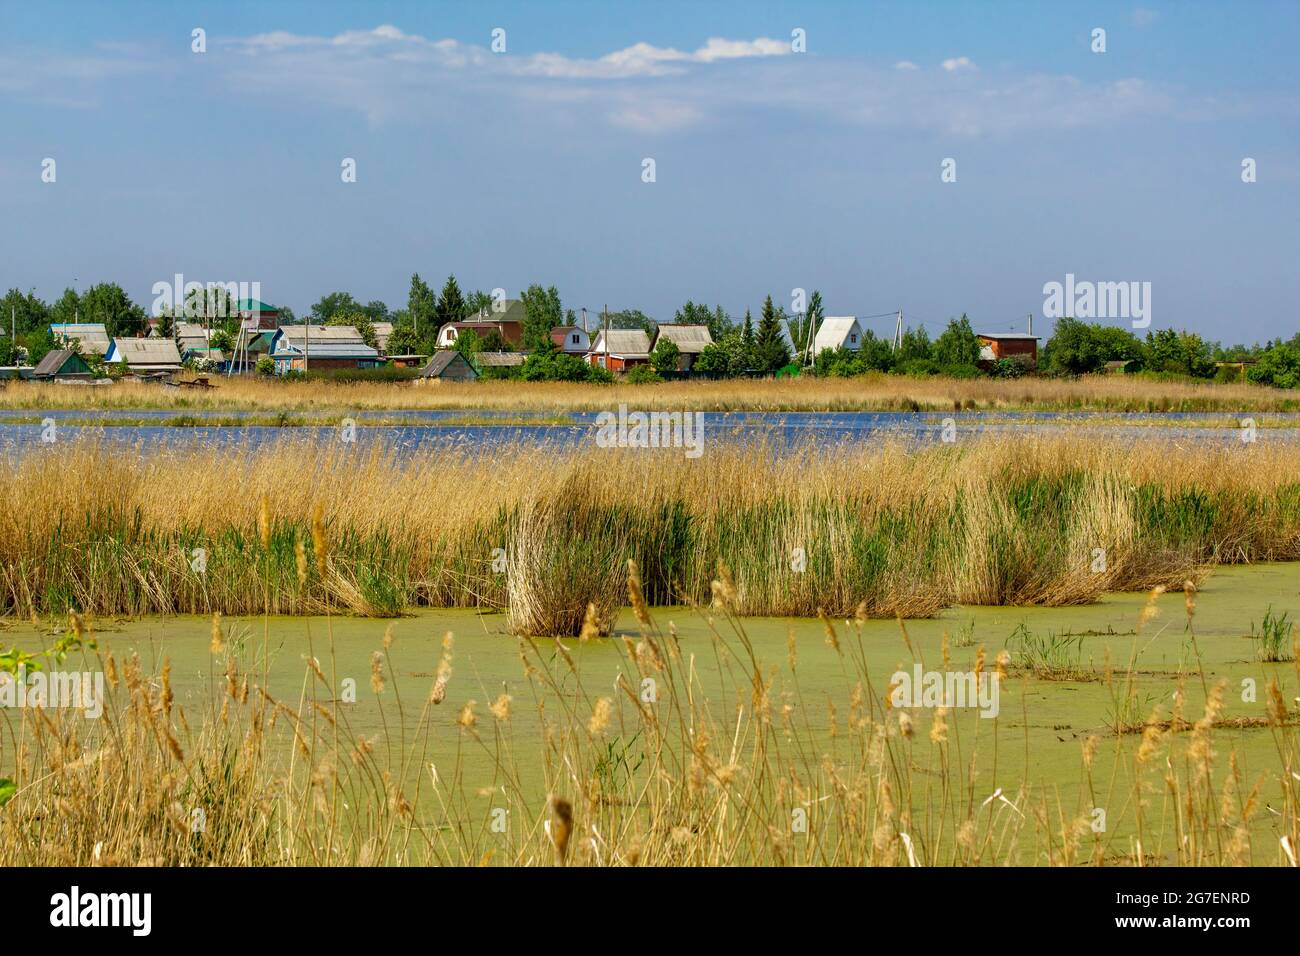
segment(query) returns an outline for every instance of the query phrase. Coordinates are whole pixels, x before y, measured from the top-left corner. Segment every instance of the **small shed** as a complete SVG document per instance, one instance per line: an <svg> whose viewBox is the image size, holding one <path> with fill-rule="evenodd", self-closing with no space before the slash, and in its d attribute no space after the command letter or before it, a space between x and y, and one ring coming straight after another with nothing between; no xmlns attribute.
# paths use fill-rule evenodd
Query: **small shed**
<svg viewBox="0 0 1300 956"><path fill-rule="evenodd" d="M818 328L813 347L814 356L827 349L833 350L841 347L854 351L860 350L863 335L861 326L855 316L828 316L823 319Z"/></svg>
<svg viewBox="0 0 1300 956"><path fill-rule="evenodd" d="M419 368L424 365L429 357L427 354L411 353L398 355L387 355L386 358L389 364L395 367L402 368Z"/></svg>
<svg viewBox="0 0 1300 956"><path fill-rule="evenodd" d="M459 351L451 350L444 350L436 353L422 371L421 380L456 381L465 381L477 379L478 373Z"/></svg>
<svg viewBox="0 0 1300 956"><path fill-rule="evenodd" d="M527 353L510 351L502 352L483 351L476 354L475 360L480 368L508 368L522 366L527 357Z"/></svg>
<svg viewBox="0 0 1300 956"><path fill-rule="evenodd" d="M612 329L607 332L602 330L598 335L587 356L590 364L601 367L605 367L614 372L620 372L648 362L651 348L649 338L646 332L640 329Z"/></svg>
<svg viewBox="0 0 1300 956"><path fill-rule="evenodd" d="M981 348L979 360L981 364L990 364L1001 359L1014 358L1024 362L1030 368L1036 368L1039 337L1028 333L976 333Z"/></svg>
<svg viewBox="0 0 1300 956"><path fill-rule="evenodd" d="M658 327L655 343L656 348L660 340L667 340L676 344L679 350L678 370L688 372L703 349L714 343L708 328L703 325L663 324Z"/></svg>
<svg viewBox="0 0 1300 956"><path fill-rule="evenodd" d="M49 326L53 335L60 344L65 345L74 340L78 341L82 354L106 355L111 346L105 325L101 323L54 323Z"/></svg>
<svg viewBox="0 0 1300 956"><path fill-rule="evenodd" d="M129 373L141 377L159 373L170 374L180 371L182 360L176 344L172 339L128 338L119 337L114 339L105 357L105 363L123 363Z"/></svg>
<svg viewBox="0 0 1300 956"><path fill-rule="evenodd" d="M32 378L40 380L67 379L88 379L92 376L89 366L83 357L75 351L64 349L48 351L32 372Z"/></svg>
<svg viewBox="0 0 1300 956"><path fill-rule="evenodd" d="M571 325L552 327L550 334L551 340L560 352L582 356L590 350L590 340L587 332L580 327Z"/></svg>

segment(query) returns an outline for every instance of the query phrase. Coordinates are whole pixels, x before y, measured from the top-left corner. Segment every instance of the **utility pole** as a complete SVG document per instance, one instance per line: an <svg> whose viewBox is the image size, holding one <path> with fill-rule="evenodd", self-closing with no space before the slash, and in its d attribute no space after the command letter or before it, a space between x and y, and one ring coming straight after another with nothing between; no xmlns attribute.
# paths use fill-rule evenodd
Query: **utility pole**
<svg viewBox="0 0 1300 956"><path fill-rule="evenodd" d="M1032 327L1033 315L1031 312L1028 316L1028 334L1032 336L1033 329Z"/></svg>
<svg viewBox="0 0 1300 956"><path fill-rule="evenodd" d="M603 367L608 371L609 363L609 326L608 307L606 302L602 310L604 330L603 334L604 352L604 358Z"/></svg>
<svg viewBox="0 0 1300 956"><path fill-rule="evenodd" d="M581 310L582 314L582 326L584 334L588 334L587 307L583 306Z"/></svg>
<svg viewBox="0 0 1300 956"><path fill-rule="evenodd" d="M901 348L903 337L903 314L901 308L897 311L896 326L893 342L893 351L897 351Z"/></svg>
<svg viewBox="0 0 1300 956"><path fill-rule="evenodd" d="M305 326L304 360L303 365L304 374L306 374L308 367L309 354L310 332L311 321L309 316Z"/></svg>

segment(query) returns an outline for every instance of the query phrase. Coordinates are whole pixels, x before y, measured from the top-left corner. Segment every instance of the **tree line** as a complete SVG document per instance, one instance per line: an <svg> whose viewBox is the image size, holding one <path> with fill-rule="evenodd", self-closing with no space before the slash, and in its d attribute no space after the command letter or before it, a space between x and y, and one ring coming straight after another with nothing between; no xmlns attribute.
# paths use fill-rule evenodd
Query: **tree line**
<svg viewBox="0 0 1300 956"><path fill-rule="evenodd" d="M1004 359L989 365L980 362L980 343L966 315L953 319L933 341L923 326L906 328L898 345L863 328L859 347L829 349L812 356L810 346L824 318L822 295L814 290L803 313L789 314L766 295L756 323L749 310L736 320L723 308L689 300L672 315L671 323L707 326L713 341L696 359L693 371L711 377L773 374L811 356L813 375L847 377L873 372L925 375L1018 377L1029 370L1021 359ZM1157 329L1141 337L1124 327L1066 318L1058 319L1039 356L1037 372L1053 376L1078 376L1120 366L1121 370L1227 381L1241 379L1288 388L1300 387L1300 335L1253 345L1224 346L1187 330ZM483 313L491 321L496 299L484 290L465 292L451 274L437 293L416 273L411 276L406 306L392 311L383 300L361 301L345 290L324 294L304 319L317 324L355 326L369 345L378 346L373 324L386 321L393 326L387 345L388 354L433 354L440 328ZM18 345L24 346L33 365L56 345L49 325L78 322L103 324L109 338L146 334L150 318L117 283L97 283L82 293L68 287L56 301L46 303L33 293L10 288L0 301L0 365L15 365ZM555 348L550 336L552 327L578 324L574 309L564 307L557 288L534 283L522 292L522 350L529 354L522 367L484 370L488 375L531 379L604 380L609 374ZM230 351L240 328L236 309L223 289L187 295L185 319L207 323L213 330L212 347ZM658 323L637 308L588 317L589 329L642 329L653 340ZM481 335L468 330L455 345L474 364L477 353L518 349L493 330ZM648 381L676 371L679 357L675 344L663 338L637 377ZM177 317L167 309L158 317L159 335L172 335ZM299 322L290 307L276 305L282 325ZM10 319L17 334L10 338Z"/></svg>

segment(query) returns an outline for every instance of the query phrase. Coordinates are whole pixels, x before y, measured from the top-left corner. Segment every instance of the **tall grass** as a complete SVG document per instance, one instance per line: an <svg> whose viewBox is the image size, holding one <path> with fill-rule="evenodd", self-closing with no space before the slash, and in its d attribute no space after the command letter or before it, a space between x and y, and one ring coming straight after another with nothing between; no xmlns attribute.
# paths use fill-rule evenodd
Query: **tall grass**
<svg viewBox="0 0 1300 956"><path fill-rule="evenodd" d="M102 646L85 657L108 675L109 696L102 720L88 721L64 711L4 711L6 802L0 808L0 865L373 865L377 864L638 865L1293 865L1300 836L1300 732L1275 680L1268 687L1268 720L1252 733L1271 734L1276 754L1244 770L1223 726L1224 686L1207 687L1204 712L1184 719L1181 689L1170 721L1155 711L1134 736L1097 729L1082 738L1076 771L1047 782L1030 765L1020 777L999 769L998 752L1026 746L1024 722L938 709L891 710L885 675L867 671L861 629L826 625L842 678L812 690L800 686L799 647L793 642L773 661L750 641L735 610L739 586L724 569L709 587L715 598L708 648L687 648L657 626L632 567L627 588L640 633L615 641L621 676L615 688L585 680L586 643L518 638L522 673L481 706L469 697L476 678L456 676L454 639L448 634L426 699L403 702L383 679L405 652L386 637L374 656L372 683L389 730L374 738L354 732L331 666L308 657L295 699L280 700L258 679L258 666L213 629L211 697L189 713L173 699L166 663L153 675ZM717 659L723 687L710 700L694 662L704 652ZM435 739L455 757L436 762L429 753ZM1105 827L1091 827L1098 805L1109 809ZM993 679L1009 681L1000 656Z"/></svg>
<svg viewBox="0 0 1300 956"><path fill-rule="evenodd" d="M603 411L624 402L641 409L736 411L820 410L949 411L956 409L1038 409L1131 412L1201 411L1205 412L1300 411L1300 394L1290 390L1247 384L1159 381L1130 376L1096 375L1075 380L1040 378L1014 380L927 378L875 374L853 379L800 379L672 382L650 385L482 381L413 387L396 383L268 380L256 378L220 378L214 390L167 390L156 385L127 382L96 388L13 381L0 388L0 409L144 409L278 411L337 413L360 410L425 409L531 411Z"/></svg>
<svg viewBox="0 0 1300 956"><path fill-rule="evenodd" d="M589 602L606 609L621 598L618 568L629 557L638 561L650 603L705 602L719 560L733 569L741 615L928 616L947 604L1061 605L1093 601L1101 592L1177 584L1209 563L1300 558L1300 451L1280 444L1191 449L1157 441L1138 445L1067 436L916 449L902 444L782 453L766 447L713 446L697 461L670 450L528 447L414 452L295 439L240 451L171 450L138 454L90 438L33 448L0 466L7 505L0 512L0 606L23 614L75 610L101 613L314 613L333 605L367 615L395 615L407 606L509 607L527 633L575 633ZM330 543L328 561L315 560L313 514ZM298 575L299 549L307 551L308 574ZM267 534L258 530L263 500Z"/></svg>

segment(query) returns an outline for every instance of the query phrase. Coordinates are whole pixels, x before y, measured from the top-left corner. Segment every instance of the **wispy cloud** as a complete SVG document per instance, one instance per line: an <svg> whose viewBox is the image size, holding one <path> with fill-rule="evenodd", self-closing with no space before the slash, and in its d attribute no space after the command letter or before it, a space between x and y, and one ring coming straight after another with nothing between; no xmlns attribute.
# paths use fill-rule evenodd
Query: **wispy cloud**
<svg viewBox="0 0 1300 956"><path fill-rule="evenodd" d="M603 125L644 135L669 134L755 115L767 123L773 113L791 113L832 124L923 130L970 137L1097 125L1158 116L1191 116L1209 109L1175 92L1135 78L1089 84L1069 75L1018 72L1006 66L982 71L968 55L955 56L927 66L905 59L890 65L793 53L787 40L709 38L692 50L636 43L597 57L572 57L558 52L494 54L488 47L408 33L391 24L325 36L280 31L243 37L209 37L208 64L223 89L276 106L358 115L374 126L452 121L463 125L494 121L501 129L532 122L592 134ZM0 58L0 95L64 106L94 106L113 78L146 69L182 70L174 61L139 53L99 49L84 59Z"/></svg>
<svg viewBox="0 0 1300 956"><path fill-rule="evenodd" d="M841 123L921 128L968 136L1033 129L1067 128L1168 112L1177 104L1173 94L1132 79L1089 85L1067 75L983 73L968 55L953 56L928 70L907 59L888 67L792 54L789 42L769 38L741 39L710 38L692 52L640 43L594 58L576 58L557 53L495 54L486 48L450 40L433 40L383 26L329 37L277 33L227 40L237 54L227 76L238 88L292 96L320 106L357 110L375 124L456 109L508 110L510 102L570 112L576 107L615 126L646 133L679 131L742 111L794 111Z"/></svg>
<svg viewBox="0 0 1300 956"><path fill-rule="evenodd" d="M109 81L159 71L160 65L136 57L131 50L104 46L90 54L76 57L51 55L32 52L0 54L0 99L8 98L43 106L77 109L93 109L103 105L103 96Z"/></svg>

